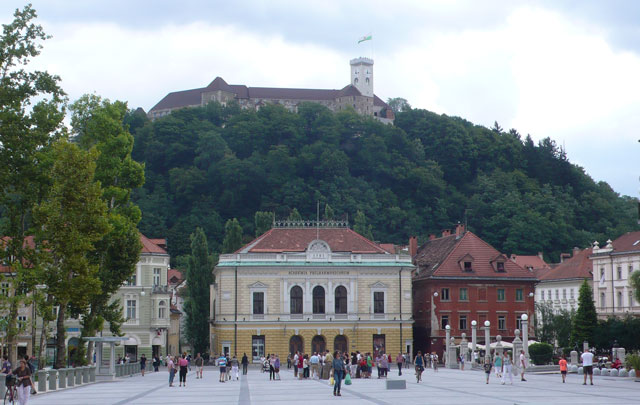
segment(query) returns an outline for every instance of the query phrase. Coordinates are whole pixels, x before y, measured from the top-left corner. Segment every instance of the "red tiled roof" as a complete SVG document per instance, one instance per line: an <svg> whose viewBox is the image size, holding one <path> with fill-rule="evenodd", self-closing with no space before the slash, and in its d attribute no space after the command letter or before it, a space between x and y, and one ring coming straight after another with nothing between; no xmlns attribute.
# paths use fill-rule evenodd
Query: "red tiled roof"
<svg viewBox="0 0 640 405"><path fill-rule="evenodd" d="M619 252L640 251L640 230L635 232L629 232L621 236L612 242L614 253Z"/></svg>
<svg viewBox="0 0 640 405"><path fill-rule="evenodd" d="M567 259L562 263L558 265L554 268L539 275L539 280L543 281L567 279L581 278L592 279L592 263L589 257L592 253L592 247L575 252L572 258Z"/></svg>
<svg viewBox="0 0 640 405"><path fill-rule="evenodd" d="M181 271L177 269L169 269L167 275L168 279L168 283L171 285L177 285L181 283L184 279L183 275ZM171 281L174 280L174 277L176 281Z"/></svg>
<svg viewBox="0 0 640 405"><path fill-rule="evenodd" d="M305 252L310 242L316 239L322 240L328 243L332 251L339 252L366 253L374 253L387 254L389 253L376 244L348 228L322 228L318 230L314 228L273 228L239 250L238 253L273 253L296 252Z"/></svg>
<svg viewBox="0 0 640 405"><path fill-rule="evenodd" d="M145 236L142 234L140 234L140 240L143 246L141 252L141 253L145 253L166 254L168 253L164 249L152 241L155 239L150 239Z"/></svg>
<svg viewBox="0 0 640 405"><path fill-rule="evenodd" d="M530 268L533 269L540 269L549 268L549 265L541 258L537 255L512 255L512 258L515 258L515 262L520 266L526 269Z"/></svg>
<svg viewBox="0 0 640 405"><path fill-rule="evenodd" d="M35 242L34 237L31 235L24 238L23 247L27 247L31 249L35 249ZM4 266L0 261L0 273L10 273L14 271L10 266ZM4 237L0 238L0 248L4 249L6 245L11 239L10 237Z"/></svg>
<svg viewBox="0 0 640 405"><path fill-rule="evenodd" d="M415 261L420 270L416 278L441 277L458 277L462 278L473 277L496 278L522 278L533 279L533 274L507 258L472 232L467 232L461 237L457 237L455 234L425 242L418 250ZM472 257L472 272L464 272L458 262L465 257ZM504 261L504 272L498 272L494 270L493 262L501 257Z"/></svg>

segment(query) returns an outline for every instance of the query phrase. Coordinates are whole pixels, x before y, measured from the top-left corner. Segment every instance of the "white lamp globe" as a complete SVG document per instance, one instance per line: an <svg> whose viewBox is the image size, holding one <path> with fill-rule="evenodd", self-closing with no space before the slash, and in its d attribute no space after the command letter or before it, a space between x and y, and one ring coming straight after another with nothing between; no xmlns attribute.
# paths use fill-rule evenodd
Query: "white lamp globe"
<svg viewBox="0 0 640 405"><path fill-rule="evenodd" d="M522 314L521 316L521 320L523 321L527 321L528 319L528 318L527 314Z"/></svg>
<svg viewBox="0 0 640 405"><path fill-rule="evenodd" d="M484 323L485 328L486 327L489 327L490 325L490 321L486 320Z"/></svg>
<svg viewBox="0 0 640 405"><path fill-rule="evenodd" d="M474 319L471 323L471 325L475 327L477 324L477 323Z"/></svg>
<svg viewBox="0 0 640 405"><path fill-rule="evenodd" d="M451 329L450 325L446 325L445 328L446 330L450 330Z"/></svg>
<svg viewBox="0 0 640 405"><path fill-rule="evenodd" d="M434 292L433 296L434 294L434 297L438 297L438 292Z"/></svg>

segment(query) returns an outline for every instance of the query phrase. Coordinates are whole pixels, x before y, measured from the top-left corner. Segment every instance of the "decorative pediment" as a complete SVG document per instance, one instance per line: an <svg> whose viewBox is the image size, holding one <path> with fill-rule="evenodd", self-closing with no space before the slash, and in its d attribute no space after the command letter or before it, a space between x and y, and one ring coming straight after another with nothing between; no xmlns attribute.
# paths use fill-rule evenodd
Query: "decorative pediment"
<svg viewBox="0 0 640 405"><path fill-rule="evenodd" d="M331 257L331 251L330 247L328 243L324 241L319 239L315 239L309 243L306 252L308 262L309 261L329 261Z"/></svg>
<svg viewBox="0 0 640 405"><path fill-rule="evenodd" d="M249 285L248 287L251 289L264 289L269 287L265 284L259 281L258 281L254 283Z"/></svg>
<svg viewBox="0 0 640 405"><path fill-rule="evenodd" d="M384 289L389 287L385 284L379 281L375 283L370 285L370 288L375 289Z"/></svg>

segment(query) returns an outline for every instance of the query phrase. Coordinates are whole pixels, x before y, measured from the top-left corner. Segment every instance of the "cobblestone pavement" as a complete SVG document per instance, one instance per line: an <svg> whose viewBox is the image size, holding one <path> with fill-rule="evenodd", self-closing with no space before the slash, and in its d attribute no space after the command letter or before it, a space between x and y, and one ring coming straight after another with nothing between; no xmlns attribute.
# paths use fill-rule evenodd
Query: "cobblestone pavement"
<svg viewBox="0 0 640 405"><path fill-rule="evenodd" d="M296 404L314 405L331 403L350 404L490 404L640 404L640 382L634 382L631 378L594 377L594 386L582 386L582 376L569 375L566 384L562 384L559 374L527 375L527 382L521 382L515 377L513 385L503 385L492 375L489 385L485 384L484 375L481 371L466 371L439 369L438 374L428 369L423 376L423 382L417 385L413 371L405 369L402 377L397 377L397 370L390 373L390 379L406 378L407 390L386 390L384 379L354 379L351 386L343 386L342 397L334 397L327 381L308 380L302 381L295 380L292 373L284 368L281 372L282 381L269 382L269 375L254 369L239 381L218 382L219 373L213 368L205 368L204 379L195 379L195 371L188 374L187 387L178 387L177 376L174 387L168 387L168 375L167 371L127 378L113 382L106 382L50 393L40 393L28 402L35 405L74 404L118 405L127 404L206 404L217 403L247 405Z"/></svg>

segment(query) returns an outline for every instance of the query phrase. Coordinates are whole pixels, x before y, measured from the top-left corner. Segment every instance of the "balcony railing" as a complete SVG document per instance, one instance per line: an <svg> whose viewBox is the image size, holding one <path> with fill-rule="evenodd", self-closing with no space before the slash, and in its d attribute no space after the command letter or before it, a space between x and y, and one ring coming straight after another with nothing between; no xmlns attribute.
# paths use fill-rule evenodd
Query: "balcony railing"
<svg viewBox="0 0 640 405"><path fill-rule="evenodd" d="M139 318L129 318L127 319L126 319L124 324L127 325L138 325L139 323Z"/></svg>
<svg viewBox="0 0 640 405"><path fill-rule="evenodd" d="M248 322L252 321L267 322L328 322L345 321L349 322L368 321L400 321L400 313L355 313L341 314L328 313L324 314L312 314L308 313L300 314L288 314L278 313L272 314L249 314L239 313L237 318L238 322ZM234 322L234 313L216 313L215 318L215 322ZM402 321L413 321L412 313L402 313Z"/></svg>
<svg viewBox="0 0 640 405"><path fill-rule="evenodd" d="M170 291L167 285L154 285L152 288L152 293L154 294L158 294L169 293Z"/></svg>

